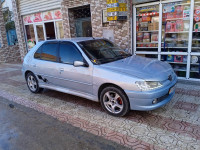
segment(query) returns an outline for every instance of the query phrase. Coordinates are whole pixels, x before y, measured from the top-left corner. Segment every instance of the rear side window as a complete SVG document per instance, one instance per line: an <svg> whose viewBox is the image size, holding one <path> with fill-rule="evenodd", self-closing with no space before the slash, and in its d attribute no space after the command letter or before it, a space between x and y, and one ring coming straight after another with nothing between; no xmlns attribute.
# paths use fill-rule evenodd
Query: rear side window
<svg viewBox="0 0 200 150"><path fill-rule="evenodd" d="M41 55L41 48L42 46L35 52L34 57L36 59L40 59Z"/></svg>
<svg viewBox="0 0 200 150"><path fill-rule="evenodd" d="M49 44L45 44L42 46L41 59L44 60L56 62L57 60L57 54L58 44L56 43L47 43Z"/></svg>
<svg viewBox="0 0 200 150"><path fill-rule="evenodd" d="M60 58L60 62L62 63L69 64L73 64L75 60L76 61L82 61L83 63L83 58L81 54L75 45L71 43L61 43L60 46L59 54Z"/></svg>

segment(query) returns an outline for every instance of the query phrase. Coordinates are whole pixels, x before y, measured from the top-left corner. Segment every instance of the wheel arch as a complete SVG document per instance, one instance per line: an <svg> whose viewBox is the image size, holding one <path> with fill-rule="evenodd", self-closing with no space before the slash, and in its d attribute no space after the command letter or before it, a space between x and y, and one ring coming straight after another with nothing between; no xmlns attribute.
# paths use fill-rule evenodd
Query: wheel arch
<svg viewBox="0 0 200 150"><path fill-rule="evenodd" d="M107 87L114 87L119 89L124 93L128 100L129 102L129 99L127 95L123 89L119 86L115 84L111 83L105 83L101 85L98 90L98 98L100 101L100 95L104 88L105 89Z"/></svg>
<svg viewBox="0 0 200 150"><path fill-rule="evenodd" d="M25 71L25 75L24 73L25 79L29 73L34 73L32 71L29 70Z"/></svg>

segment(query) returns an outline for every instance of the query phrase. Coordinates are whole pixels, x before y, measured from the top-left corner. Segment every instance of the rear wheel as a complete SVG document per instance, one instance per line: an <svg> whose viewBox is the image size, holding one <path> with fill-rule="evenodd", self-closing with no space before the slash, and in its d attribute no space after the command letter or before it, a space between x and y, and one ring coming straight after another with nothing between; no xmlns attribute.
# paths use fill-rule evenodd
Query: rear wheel
<svg viewBox="0 0 200 150"><path fill-rule="evenodd" d="M101 104L105 111L106 110L110 115L117 116L125 116L129 111L130 110L129 101L127 97L123 91L122 90L115 87L107 87L101 92L100 96L100 100Z"/></svg>
<svg viewBox="0 0 200 150"><path fill-rule="evenodd" d="M30 72L30 73L27 74L26 79L27 85L29 89L32 93L38 93L42 91L44 89L40 88L39 89L38 81L34 74Z"/></svg>

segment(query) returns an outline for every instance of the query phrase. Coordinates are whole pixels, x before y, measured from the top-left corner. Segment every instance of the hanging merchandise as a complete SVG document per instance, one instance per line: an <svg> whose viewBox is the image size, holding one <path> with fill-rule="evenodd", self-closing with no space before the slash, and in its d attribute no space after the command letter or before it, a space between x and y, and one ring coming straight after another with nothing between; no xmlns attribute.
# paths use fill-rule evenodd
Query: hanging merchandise
<svg viewBox="0 0 200 150"><path fill-rule="evenodd" d="M166 5L165 5L163 9L163 13L168 13L176 11L175 10L175 3L170 3Z"/></svg>

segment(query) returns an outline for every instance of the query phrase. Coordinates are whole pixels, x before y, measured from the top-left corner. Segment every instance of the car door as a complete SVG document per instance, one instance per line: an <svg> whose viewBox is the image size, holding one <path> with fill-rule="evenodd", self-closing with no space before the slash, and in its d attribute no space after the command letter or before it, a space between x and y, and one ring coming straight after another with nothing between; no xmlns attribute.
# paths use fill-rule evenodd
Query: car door
<svg viewBox="0 0 200 150"><path fill-rule="evenodd" d="M59 43L57 42L45 42L36 52L34 58L35 58L33 64L31 65L33 65L35 69L34 70L36 71L34 71L38 78L40 83L51 85L57 85L59 73L58 72L58 51Z"/></svg>
<svg viewBox="0 0 200 150"><path fill-rule="evenodd" d="M91 94L93 93L92 83L93 77L92 79L92 74L93 68L90 66L82 66L76 67L73 65L75 61L85 62L83 61L85 61L81 53L78 49L74 43L70 42L61 42L59 48L59 62L60 62L59 66L60 82L59 82L61 86L66 88L84 93Z"/></svg>

